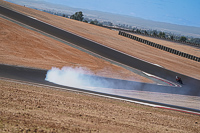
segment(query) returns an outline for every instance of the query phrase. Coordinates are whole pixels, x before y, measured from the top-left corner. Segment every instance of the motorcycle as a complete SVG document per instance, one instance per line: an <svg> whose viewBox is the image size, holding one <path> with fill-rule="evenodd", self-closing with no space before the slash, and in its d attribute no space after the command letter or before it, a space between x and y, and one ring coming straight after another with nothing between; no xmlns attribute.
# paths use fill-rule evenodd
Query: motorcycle
<svg viewBox="0 0 200 133"><path fill-rule="evenodd" d="M183 84L182 79L180 77L176 77L176 81L181 84Z"/></svg>

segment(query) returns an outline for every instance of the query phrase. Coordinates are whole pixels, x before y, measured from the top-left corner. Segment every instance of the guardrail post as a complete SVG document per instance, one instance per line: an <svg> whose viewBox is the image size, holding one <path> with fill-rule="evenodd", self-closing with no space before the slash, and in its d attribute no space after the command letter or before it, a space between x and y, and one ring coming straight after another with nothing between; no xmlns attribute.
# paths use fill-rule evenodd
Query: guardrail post
<svg viewBox="0 0 200 133"><path fill-rule="evenodd" d="M166 51L166 46L163 46L162 50L165 51Z"/></svg>
<svg viewBox="0 0 200 133"><path fill-rule="evenodd" d="M184 52L182 52L181 56L184 57Z"/></svg>
<svg viewBox="0 0 200 133"><path fill-rule="evenodd" d="M159 43L157 47L159 50L161 46Z"/></svg>
<svg viewBox="0 0 200 133"><path fill-rule="evenodd" d="M142 39L142 43L145 43L145 41L146 40Z"/></svg>
<svg viewBox="0 0 200 133"><path fill-rule="evenodd" d="M174 54L178 53L177 52L177 50L174 50Z"/></svg>
<svg viewBox="0 0 200 133"><path fill-rule="evenodd" d="M198 61L198 57L195 56L194 59L196 61Z"/></svg>
<svg viewBox="0 0 200 133"><path fill-rule="evenodd" d="M191 56L191 60L193 60L194 56L192 54Z"/></svg>
<svg viewBox="0 0 200 133"><path fill-rule="evenodd" d="M180 51L176 50L176 55L179 55Z"/></svg>
<svg viewBox="0 0 200 133"><path fill-rule="evenodd" d="M152 46L152 42L149 42L149 45Z"/></svg>
<svg viewBox="0 0 200 133"><path fill-rule="evenodd" d="M186 57L186 53L183 53L183 57Z"/></svg>
<svg viewBox="0 0 200 133"><path fill-rule="evenodd" d="M186 52L185 58L188 58L188 54Z"/></svg>
<svg viewBox="0 0 200 133"><path fill-rule="evenodd" d="M149 41L147 40L146 39L146 44L149 45Z"/></svg>
<svg viewBox="0 0 200 133"><path fill-rule="evenodd" d="M177 55L180 55L182 53L179 51L177 51Z"/></svg>
<svg viewBox="0 0 200 133"><path fill-rule="evenodd" d="M126 33L124 31L124 35L126 38Z"/></svg>
<svg viewBox="0 0 200 133"><path fill-rule="evenodd" d="M170 51L168 52L172 53L173 51L174 50L170 48Z"/></svg>
<svg viewBox="0 0 200 133"><path fill-rule="evenodd" d="M129 34L127 34L128 39L129 38Z"/></svg>

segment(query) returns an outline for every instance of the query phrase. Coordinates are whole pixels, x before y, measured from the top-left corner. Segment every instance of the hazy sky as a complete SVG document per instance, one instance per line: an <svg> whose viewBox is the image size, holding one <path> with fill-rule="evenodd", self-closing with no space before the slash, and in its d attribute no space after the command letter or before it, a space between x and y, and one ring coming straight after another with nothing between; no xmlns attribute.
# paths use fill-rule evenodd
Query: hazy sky
<svg viewBox="0 0 200 133"><path fill-rule="evenodd" d="M166 22L175 24L193 26L200 27L200 0L43 0L45 1L59 4L66 5L72 7L94 10L113 13L132 16L152 20L163 22Z"/></svg>

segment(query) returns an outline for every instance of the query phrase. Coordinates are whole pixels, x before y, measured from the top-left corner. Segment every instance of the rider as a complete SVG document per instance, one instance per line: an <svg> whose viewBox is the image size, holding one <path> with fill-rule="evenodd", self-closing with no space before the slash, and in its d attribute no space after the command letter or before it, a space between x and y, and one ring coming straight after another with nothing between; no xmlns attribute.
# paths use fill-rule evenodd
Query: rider
<svg viewBox="0 0 200 133"><path fill-rule="evenodd" d="M182 81L180 77L176 76L176 81L182 84Z"/></svg>

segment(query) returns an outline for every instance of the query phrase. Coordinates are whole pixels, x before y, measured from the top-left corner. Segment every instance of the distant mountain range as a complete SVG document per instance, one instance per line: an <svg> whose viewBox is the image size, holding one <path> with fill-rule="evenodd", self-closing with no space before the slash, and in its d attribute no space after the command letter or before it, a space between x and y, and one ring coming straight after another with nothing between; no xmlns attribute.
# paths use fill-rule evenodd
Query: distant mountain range
<svg viewBox="0 0 200 133"><path fill-rule="evenodd" d="M63 5L58 5L49 3L44 1L34 0L30 0L26 1L22 0L6 0L6 1L21 5L24 5L28 7L35 8L42 10L51 10L56 12L63 13L71 15L78 11L82 11L85 17L92 19L96 19L99 21L109 21L116 25L119 24L124 24L142 29L149 29L162 31L166 32L170 32L175 34L187 36L191 36L195 38L200 38L200 27L196 27L179 25L161 22L158 22L130 16L127 16L115 14L104 12L97 11L84 9L74 8Z"/></svg>

